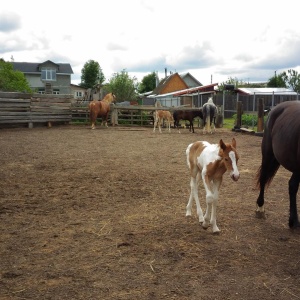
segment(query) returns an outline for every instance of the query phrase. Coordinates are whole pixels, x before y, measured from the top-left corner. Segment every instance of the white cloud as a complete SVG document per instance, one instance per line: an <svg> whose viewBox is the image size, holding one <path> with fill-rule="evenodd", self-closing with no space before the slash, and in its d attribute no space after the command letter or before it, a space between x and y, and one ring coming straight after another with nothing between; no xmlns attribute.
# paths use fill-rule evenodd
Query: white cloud
<svg viewBox="0 0 300 300"><path fill-rule="evenodd" d="M10 0L5 6L0 8L0 57L10 61L12 55L16 61L41 62L48 60L71 63L74 73L72 80L80 83L81 69L88 60L93 59L99 63L107 79L114 73L119 72L125 69L139 80L151 72L158 71L161 78L164 76L165 68L173 72L189 72L204 84L224 81L230 77L236 77L241 80L258 81L268 80L275 72L297 69L300 64L298 55L300 48L300 31L295 1L287 0L283 3L278 0L271 2L254 0L246 5L237 0L218 1L178 0L133 0L129 1L115 0L97 2L89 0L73 5L66 1L53 0L46 8L41 7L41 2L36 0Z"/></svg>

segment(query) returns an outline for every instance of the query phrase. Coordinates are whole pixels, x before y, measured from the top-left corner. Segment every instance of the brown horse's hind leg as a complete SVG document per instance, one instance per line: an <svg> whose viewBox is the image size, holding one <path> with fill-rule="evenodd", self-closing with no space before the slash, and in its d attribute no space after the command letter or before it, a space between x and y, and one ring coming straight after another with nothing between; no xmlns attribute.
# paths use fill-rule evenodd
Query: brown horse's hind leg
<svg viewBox="0 0 300 300"><path fill-rule="evenodd" d="M289 188L290 204L290 208L289 227L292 228L299 228L300 226L298 218L297 207L296 199L299 186L300 178L300 174L294 173L293 173L289 181Z"/></svg>
<svg viewBox="0 0 300 300"><path fill-rule="evenodd" d="M261 165L258 171L256 176L257 180L257 185L259 186L260 190L259 197L258 195L257 202L256 217L259 218L265 218L264 202L264 198L265 188L271 182L277 171L280 165L276 159L271 149L270 148L264 156L263 156Z"/></svg>

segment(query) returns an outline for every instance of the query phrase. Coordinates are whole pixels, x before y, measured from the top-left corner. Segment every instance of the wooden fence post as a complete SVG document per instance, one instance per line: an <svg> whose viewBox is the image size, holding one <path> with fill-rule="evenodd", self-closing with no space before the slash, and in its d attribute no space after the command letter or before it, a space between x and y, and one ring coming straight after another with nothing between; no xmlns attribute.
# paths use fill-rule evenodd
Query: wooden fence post
<svg viewBox="0 0 300 300"><path fill-rule="evenodd" d="M223 112L223 106L218 106L218 112L216 118L216 128L220 128L223 127L223 122L224 122L223 118L224 112L223 114L224 110Z"/></svg>
<svg viewBox="0 0 300 300"><path fill-rule="evenodd" d="M242 103L241 101L237 101L237 114L236 127L235 125L236 129L240 129L242 124Z"/></svg>
<svg viewBox="0 0 300 300"><path fill-rule="evenodd" d="M257 128L257 132L263 132L264 124L264 100L263 98L259 98L258 101L258 115Z"/></svg>

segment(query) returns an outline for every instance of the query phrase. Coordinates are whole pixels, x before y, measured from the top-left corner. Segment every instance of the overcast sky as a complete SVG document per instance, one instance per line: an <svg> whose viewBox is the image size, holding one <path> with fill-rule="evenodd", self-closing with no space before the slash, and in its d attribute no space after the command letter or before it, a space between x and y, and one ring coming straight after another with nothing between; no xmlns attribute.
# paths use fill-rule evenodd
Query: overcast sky
<svg viewBox="0 0 300 300"><path fill-rule="evenodd" d="M98 62L107 80L114 74L125 69L131 77L136 77L139 81L153 71L157 71L160 79L164 77L166 67L168 73L173 72L183 73L189 72L203 84L222 83L230 77L249 82L266 81L275 74L290 69L300 70L300 21L297 0L274 1L258 0L247 1L231 0L127 0L114 0L100 1L96 0L74 1L53 0L49 2L33 0L10 0L0 4L0 58L10 62L12 56L15 62L42 62L50 60L56 63L70 63L73 70L72 83L80 84L81 70L87 61L94 60Z"/></svg>

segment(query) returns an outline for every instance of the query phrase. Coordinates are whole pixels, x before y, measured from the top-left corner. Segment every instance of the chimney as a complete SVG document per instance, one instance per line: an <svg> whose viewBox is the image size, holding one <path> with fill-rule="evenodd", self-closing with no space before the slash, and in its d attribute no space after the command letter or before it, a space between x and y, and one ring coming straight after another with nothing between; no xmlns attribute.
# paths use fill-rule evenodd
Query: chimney
<svg viewBox="0 0 300 300"><path fill-rule="evenodd" d="M167 76L167 68L165 68L165 79Z"/></svg>

